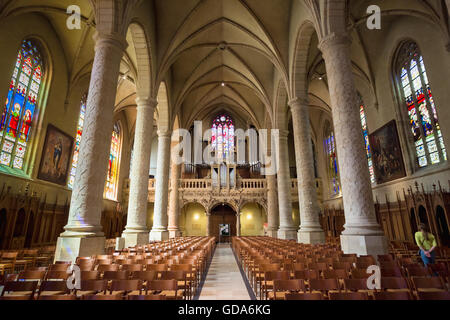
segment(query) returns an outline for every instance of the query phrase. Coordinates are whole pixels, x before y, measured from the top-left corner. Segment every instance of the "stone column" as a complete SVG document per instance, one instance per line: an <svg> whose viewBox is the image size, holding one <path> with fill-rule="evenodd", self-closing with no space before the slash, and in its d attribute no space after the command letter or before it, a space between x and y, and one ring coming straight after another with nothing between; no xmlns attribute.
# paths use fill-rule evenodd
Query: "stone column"
<svg viewBox="0 0 450 320"><path fill-rule="evenodd" d="M276 183L277 183L275 175L266 175L267 185L267 205L268 213L267 211L268 221L268 229L267 227L268 236L277 238L277 236L279 225L279 221L277 192L277 188Z"/></svg>
<svg viewBox="0 0 450 320"><path fill-rule="evenodd" d="M236 234L237 236L241 236L241 224L240 217L241 219L241 214L239 211L236 215Z"/></svg>
<svg viewBox="0 0 450 320"><path fill-rule="evenodd" d="M58 240L55 255L55 260L74 262L77 256L89 256L103 253L105 248L105 239L101 224L101 216L103 195L107 170L107 165L111 142L111 136L113 129L113 111L116 94L120 63L127 44L124 37L101 34L97 32L94 37L95 43L95 56L91 76L84 128L74 186L72 193L68 222Z"/></svg>
<svg viewBox="0 0 450 320"><path fill-rule="evenodd" d="M288 136L288 131L284 130L279 130L278 153L277 151L278 174L277 178L278 186L278 195L279 217L280 224L278 232L278 238L285 239L297 240L297 231L293 221L292 215L291 182L289 166Z"/></svg>
<svg viewBox="0 0 450 320"><path fill-rule="evenodd" d="M125 238L125 247L140 245L148 243L149 237L149 231L147 227L148 188L149 180L149 167L151 152L151 143L149 143L149 137L152 137L154 111L158 101L151 99L141 99L137 98L137 113L135 134L134 147L134 153L132 167L132 171L130 175L130 191L128 208L127 223L126 229L123 233L123 238Z"/></svg>
<svg viewBox="0 0 450 320"><path fill-rule="evenodd" d="M150 240L155 241L163 241L169 239L169 234L167 229L168 223L167 204L168 206L168 189L169 175L170 153L170 149L171 133L168 131L158 131L158 147L157 166L156 179L155 198L154 211L153 226L150 235Z"/></svg>
<svg viewBox="0 0 450 320"><path fill-rule="evenodd" d="M350 38L346 35L331 34L320 41L319 48L322 52L325 60L330 94L337 150L342 188L345 217L346 222L341 237L341 245L344 253L356 253L360 255L371 255L386 254L388 250L388 243L379 224L377 223L363 135L361 128L360 118L350 56Z"/></svg>
<svg viewBox="0 0 450 320"><path fill-rule="evenodd" d="M179 193L178 189L180 176L181 166L173 162L172 161L171 170L170 186L169 205L168 228L169 233L169 237L172 238L180 237L181 233L179 227L179 217L180 213L179 202Z"/></svg>
<svg viewBox="0 0 450 320"><path fill-rule="evenodd" d="M301 243L314 244L325 242L325 235L320 223L319 216L320 210L317 197L314 172L314 158L312 148L309 117L308 102L296 99L289 102L291 110L292 116L294 136L295 152L298 186L300 217L301 224L298 233L298 240Z"/></svg>
<svg viewBox="0 0 450 320"><path fill-rule="evenodd" d="M208 236L212 236L211 227L211 213L207 212L206 215L206 235Z"/></svg>

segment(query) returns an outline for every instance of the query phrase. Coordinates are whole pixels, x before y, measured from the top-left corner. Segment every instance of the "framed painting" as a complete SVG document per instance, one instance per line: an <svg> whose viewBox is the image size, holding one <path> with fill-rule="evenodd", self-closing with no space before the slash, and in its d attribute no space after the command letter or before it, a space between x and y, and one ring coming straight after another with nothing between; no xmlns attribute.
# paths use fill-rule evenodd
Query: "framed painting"
<svg viewBox="0 0 450 320"><path fill-rule="evenodd" d="M38 179L47 181L61 185L66 185L70 162L73 149L73 138L52 125L50 123L48 126L38 174Z"/></svg>
<svg viewBox="0 0 450 320"><path fill-rule="evenodd" d="M406 172L403 160L401 148L398 136L397 126L395 120L392 120L369 136L370 144L372 152L374 172L377 184L380 184L392 181L406 176Z"/></svg>

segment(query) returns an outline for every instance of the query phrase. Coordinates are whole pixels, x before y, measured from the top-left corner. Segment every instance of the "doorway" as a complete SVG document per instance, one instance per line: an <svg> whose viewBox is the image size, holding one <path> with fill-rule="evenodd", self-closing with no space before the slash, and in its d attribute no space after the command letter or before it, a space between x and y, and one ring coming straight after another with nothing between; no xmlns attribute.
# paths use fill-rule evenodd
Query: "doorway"
<svg viewBox="0 0 450 320"><path fill-rule="evenodd" d="M445 246L450 246L450 235L448 223L446 218L446 214L444 209L440 206L437 206L436 211L436 223L438 231L438 235L441 241L441 244Z"/></svg>
<svg viewBox="0 0 450 320"><path fill-rule="evenodd" d="M218 242L219 240L220 230L220 225L229 225L229 236L224 236L220 237L221 242L231 242L231 237L236 236L237 232L236 225L236 213L228 204L222 204L215 207L211 210L210 223L210 232L211 236L215 236Z"/></svg>

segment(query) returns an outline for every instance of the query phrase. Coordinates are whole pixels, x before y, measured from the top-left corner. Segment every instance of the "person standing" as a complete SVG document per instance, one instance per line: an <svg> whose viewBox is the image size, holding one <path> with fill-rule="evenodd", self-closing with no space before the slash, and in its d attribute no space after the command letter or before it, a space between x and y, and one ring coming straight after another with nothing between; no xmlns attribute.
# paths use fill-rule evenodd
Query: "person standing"
<svg viewBox="0 0 450 320"><path fill-rule="evenodd" d="M415 233L415 238L416 242L420 249L420 255L425 266L425 267L429 264L435 264L435 253L434 249L435 249L437 245L435 237L429 232L426 224L422 223L419 226L419 231Z"/></svg>

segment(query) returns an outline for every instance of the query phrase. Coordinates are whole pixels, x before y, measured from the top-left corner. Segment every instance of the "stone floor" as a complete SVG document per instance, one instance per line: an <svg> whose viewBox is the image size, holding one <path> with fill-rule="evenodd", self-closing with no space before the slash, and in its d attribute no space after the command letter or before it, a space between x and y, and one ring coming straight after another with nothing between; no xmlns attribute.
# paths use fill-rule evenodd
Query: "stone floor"
<svg viewBox="0 0 450 320"><path fill-rule="evenodd" d="M251 300L249 293L232 250L230 244L218 244L217 246L199 297L199 300Z"/></svg>

